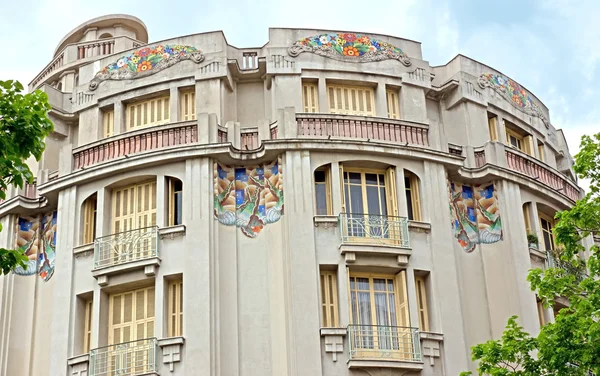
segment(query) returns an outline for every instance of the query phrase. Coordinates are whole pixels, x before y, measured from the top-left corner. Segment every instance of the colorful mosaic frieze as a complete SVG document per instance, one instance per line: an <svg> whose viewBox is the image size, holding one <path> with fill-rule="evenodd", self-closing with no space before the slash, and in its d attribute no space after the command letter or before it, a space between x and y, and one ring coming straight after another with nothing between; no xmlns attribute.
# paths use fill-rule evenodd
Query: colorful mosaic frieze
<svg viewBox="0 0 600 376"><path fill-rule="evenodd" d="M462 248L467 252L471 252L475 249L477 244L489 244L503 240L502 226L500 213L498 205L497 193L492 183L473 186L467 185L457 182L448 181L448 184L453 234Z"/></svg>
<svg viewBox="0 0 600 376"><path fill-rule="evenodd" d="M311 52L323 56L345 61L360 62L381 61L379 60L392 59L397 60L406 66L410 66L411 62L407 55L399 48L389 43L381 41L363 34L351 33L332 33L330 34L322 34L301 39L295 42L288 50L290 56L295 57L304 52Z"/></svg>
<svg viewBox="0 0 600 376"><path fill-rule="evenodd" d="M281 159L274 162L260 166L244 167L236 167L215 163L214 170L215 183L214 200L214 216L221 224L239 227L243 234L251 238L256 238L261 230L268 224L277 222L284 213L283 182L283 173Z"/></svg>
<svg viewBox="0 0 600 376"><path fill-rule="evenodd" d="M109 80L122 80L139 78L151 75L170 67L184 60L191 60L196 63L200 63L204 60L204 56L201 51L192 46L180 45L157 45L149 47L143 47L127 55L123 56L113 63L106 66L98 72L89 84L89 90L95 90L102 81Z"/></svg>
<svg viewBox="0 0 600 376"><path fill-rule="evenodd" d="M505 98L511 104L522 111L528 114L539 118L548 126L549 124L547 119L538 105L534 101L527 91L514 81L504 76L497 74L486 73L481 75L478 79L478 83L481 88L490 87Z"/></svg>
<svg viewBox="0 0 600 376"><path fill-rule="evenodd" d="M27 268L18 267L14 270L15 274L26 276L37 274L46 282L54 275L56 248L57 212L55 211L36 217L19 217L16 230L16 247L24 253L28 258Z"/></svg>

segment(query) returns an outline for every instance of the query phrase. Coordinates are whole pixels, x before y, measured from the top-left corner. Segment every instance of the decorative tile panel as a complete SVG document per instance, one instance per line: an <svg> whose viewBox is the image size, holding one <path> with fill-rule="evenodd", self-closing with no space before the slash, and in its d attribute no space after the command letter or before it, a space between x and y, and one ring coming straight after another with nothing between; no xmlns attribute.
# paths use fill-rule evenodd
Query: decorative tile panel
<svg viewBox="0 0 600 376"><path fill-rule="evenodd" d="M196 63L200 63L204 60L204 56L201 51L192 46L180 45L157 45L150 47L144 47L120 58L115 62L106 66L96 74L89 85L89 90L96 90L100 83L106 80L123 80L140 78L148 76L170 67L184 60L191 60Z"/></svg>
<svg viewBox="0 0 600 376"><path fill-rule="evenodd" d="M311 52L316 54L322 56L344 61L357 62L369 62L390 59L399 60L404 66L410 66L411 62L407 55L398 47L363 34L351 33L328 33L309 37L297 41L287 50L290 56L295 57L304 52Z"/></svg>
<svg viewBox="0 0 600 376"><path fill-rule="evenodd" d="M45 281L50 280L54 273L56 249L57 212L54 211L40 216L30 217L19 217L16 230L16 247L24 253L28 258L27 268L19 267L15 268L14 274L26 276L37 274Z"/></svg>
<svg viewBox="0 0 600 376"><path fill-rule="evenodd" d="M538 105L534 101L530 94L516 82L511 79L499 74L486 73L481 75L478 79L478 83L481 88L489 87L501 95L511 104L522 111L532 116L540 118L546 126L549 126L549 122Z"/></svg>

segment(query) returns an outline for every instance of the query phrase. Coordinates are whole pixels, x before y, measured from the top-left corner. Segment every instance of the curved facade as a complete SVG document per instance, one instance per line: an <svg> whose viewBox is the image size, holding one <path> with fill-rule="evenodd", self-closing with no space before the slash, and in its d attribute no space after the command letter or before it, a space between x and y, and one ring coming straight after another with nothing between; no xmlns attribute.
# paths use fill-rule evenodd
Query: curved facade
<svg viewBox="0 0 600 376"><path fill-rule="evenodd" d="M41 161L30 165L37 174L36 184L12 191L0 206L0 246L19 246L30 257L30 267L0 279L0 374L9 375L354 375L454 375L471 368L470 346L501 335L508 317L517 314L526 330L536 333L542 323L553 319L553 311L541 308L525 279L528 269L551 263L553 213L571 206L581 196L563 133L552 126L547 108L529 91L495 70L461 54L443 66L432 67L423 59L419 42L384 35L299 29L269 29L269 40L262 48L237 48L228 44L222 32L195 34L149 44L144 24L131 16L105 16L82 25L63 39L55 56L109 32L115 49L71 61L48 73L41 72L29 86L49 93L55 127ZM538 235L538 244L528 244L527 233ZM108 27L110 18L120 19L119 26Z"/></svg>

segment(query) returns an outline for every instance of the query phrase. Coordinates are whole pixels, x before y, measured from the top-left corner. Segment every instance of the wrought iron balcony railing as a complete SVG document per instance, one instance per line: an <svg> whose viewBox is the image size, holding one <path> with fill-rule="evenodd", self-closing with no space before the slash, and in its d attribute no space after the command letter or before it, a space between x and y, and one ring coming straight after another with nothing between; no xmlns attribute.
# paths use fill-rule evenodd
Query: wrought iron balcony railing
<svg viewBox="0 0 600 376"><path fill-rule="evenodd" d="M158 230L156 226L149 227L122 232L94 239L94 268L97 269L150 258L158 256Z"/></svg>
<svg viewBox="0 0 600 376"><path fill-rule="evenodd" d="M420 362L422 359L420 344L420 336L418 328L390 326L360 325L348 325L350 359L388 359L392 360Z"/></svg>
<svg viewBox="0 0 600 376"><path fill-rule="evenodd" d="M90 351L90 376L113 376L136 375L146 374L157 371L157 351L158 347L156 337L96 348Z"/></svg>
<svg viewBox="0 0 600 376"><path fill-rule="evenodd" d="M566 273L575 276L577 282L581 282L587 275L585 268L582 264L578 266L566 261L561 260L556 250L546 250L546 267L551 268L558 268L562 269Z"/></svg>
<svg viewBox="0 0 600 376"><path fill-rule="evenodd" d="M342 237L342 242L347 243L378 243L395 245L405 248L410 248L408 225L408 219L405 217L376 215L361 213L340 213L340 221Z"/></svg>

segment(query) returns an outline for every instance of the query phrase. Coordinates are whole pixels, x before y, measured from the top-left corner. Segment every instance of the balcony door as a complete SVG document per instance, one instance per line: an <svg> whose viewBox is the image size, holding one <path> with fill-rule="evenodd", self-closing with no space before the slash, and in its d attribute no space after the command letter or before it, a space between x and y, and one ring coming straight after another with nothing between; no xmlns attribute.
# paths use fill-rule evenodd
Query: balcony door
<svg viewBox="0 0 600 376"><path fill-rule="evenodd" d="M351 241L359 241L373 238L390 241L398 240L399 231L394 221L397 216L395 173L393 167L386 170L346 169L340 164L341 185L343 190L342 195L342 207L345 214L344 223L346 233Z"/></svg>
<svg viewBox="0 0 600 376"><path fill-rule="evenodd" d="M350 273L350 281L351 325L350 329L351 339L351 346L354 357L411 359L413 351L413 334L409 324L408 302L406 290L406 274L404 270L395 275L385 275L354 273Z"/></svg>

